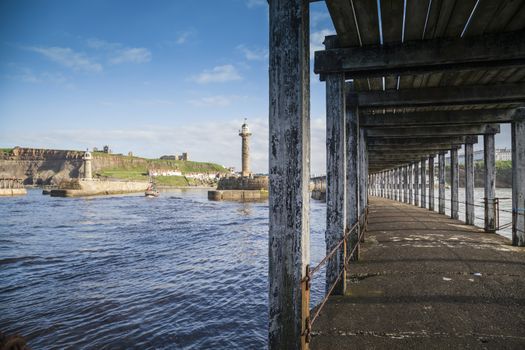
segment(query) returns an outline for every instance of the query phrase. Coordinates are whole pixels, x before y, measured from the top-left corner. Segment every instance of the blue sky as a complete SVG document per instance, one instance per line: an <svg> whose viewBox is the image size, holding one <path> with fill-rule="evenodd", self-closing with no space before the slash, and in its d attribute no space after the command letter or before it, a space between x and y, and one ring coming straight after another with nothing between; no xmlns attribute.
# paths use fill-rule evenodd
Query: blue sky
<svg viewBox="0 0 525 350"><path fill-rule="evenodd" d="M136 1L2 0L0 6L0 147L22 146L64 149L85 149L109 144L117 154L132 151L137 155L155 157L187 151L194 160L211 161L240 169L240 138L236 133L245 117L252 129L252 156L253 171L267 172L268 103L268 12L266 0L175 0ZM312 74L311 84L312 90L312 173L324 172L324 85ZM324 36L334 32L324 2L311 4L311 51L320 47Z"/></svg>

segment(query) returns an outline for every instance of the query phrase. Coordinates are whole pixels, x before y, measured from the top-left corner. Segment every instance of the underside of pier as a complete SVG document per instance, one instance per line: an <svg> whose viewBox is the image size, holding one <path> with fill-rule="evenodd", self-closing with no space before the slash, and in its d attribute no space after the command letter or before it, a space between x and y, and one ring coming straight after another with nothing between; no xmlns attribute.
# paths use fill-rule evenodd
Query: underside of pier
<svg viewBox="0 0 525 350"><path fill-rule="evenodd" d="M451 346L460 347L484 339L511 347L524 341L513 331L524 328L523 312L515 310L512 323L509 315L494 315L494 322L505 322L510 328L487 322L489 313L523 308L524 285L514 281L524 277L510 272L522 268L525 234L525 0L324 0L337 34L325 37L324 50L315 51L313 70L326 85L326 257L316 266L310 266L309 209L310 153L310 3L315 0L269 0L270 40L269 170L270 174L269 285L269 348L274 349L306 349L332 332L330 320L346 320L340 331L351 335L360 331L360 316L379 327L360 339L367 345L378 331L421 340L416 346L428 344L421 335L427 330L445 333ZM512 242L507 242L492 234L500 228L495 182L495 137L503 123L511 123L512 151ZM376 207L390 214L407 207L400 202L415 205L413 214L425 212L430 221L395 221L396 233L381 233L379 215L367 230L368 213ZM474 177L474 149L480 135L483 140L484 166L483 233L474 226ZM310 307L310 281L321 271L325 271L326 298L315 309ZM459 217L459 159L464 152L466 227L456 221ZM459 328L462 308L483 324L484 334L467 315L464 328ZM407 267L406 284L401 283L390 271L397 266ZM416 235L437 249L420 249L421 242L410 238L414 231L427 227ZM450 197L445 199L445 178L448 171L450 179ZM488 276L467 275L478 267L488 271ZM376 336L377 344L389 344L394 338ZM395 320L399 313L400 329L389 328L389 320ZM456 294L464 300L455 311L452 301ZM437 325L446 321L447 307L451 313L443 331ZM366 278L361 280L352 275L354 267ZM434 303L424 304L432 300L431 288L437 288ZM327 343L328 348L344 348L343 344ZM375 203L369 208L369 196L376 196ZM383 265L387 274L374 275ZM394 261L381 265L382 256ZM364 310L375 302L378 310ZM395 236L404 242L386 242ZM444 275L437 285L435 273ZM417 307L437 307L435 312ZM497 303L482 302L491 296ZM460 285L470 286L462 295ZM412 295L419 303L408 303ZM383 294L371 297L372 290ZM455 257L457 265L446 261ZM397 201L378 200L379 196ZM409 335L411 324L416 335ZM511 288L503 293L503 284ZM404 305L408 314L401 316ZM337 300L346 301L337 307Z"/></svg>
<svg viewBox="0 0 525 350"><path fill-rule="evenodd" d="M522 330L525 325L525 299L522 294L525 289L525 250L511 246L509 240L498 235L488 235L482 230L424 209L386 199L371 197L366 243L361 245L361 259L350 267L347 277L349 284L345 294L329 298L313 328L311 349L389 349L498 348L517 349L525 347L525 335Z"/></svg>

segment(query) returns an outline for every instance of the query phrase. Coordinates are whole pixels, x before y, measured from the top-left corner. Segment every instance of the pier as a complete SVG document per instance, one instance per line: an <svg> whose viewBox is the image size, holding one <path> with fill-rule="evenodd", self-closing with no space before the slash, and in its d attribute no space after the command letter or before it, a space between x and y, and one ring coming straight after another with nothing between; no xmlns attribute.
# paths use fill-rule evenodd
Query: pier
<svg viewBox="0 0 525 350"><path fill-rule="evenodd" d="M370 196L368 224L365 243L361 244L361 260L351 265L347 274L348 287L345 294L329 298L313 327L311 349L353 349L376 348L388 349L427 348L521 348L525 343L525 336L522 331L525 317L523 291L525 287L525 252L523 248L511 246L510 241L502 236L485 234L484 230L444 216L434 211L430 211L397 201Z"/></svg>
<svg viewBox="0 0 525 350"><path fill-rule="evenodd" d="M309 185L310 174L310 1L306 0L269 0L270 39L269 71L269 167L270 171L269 216L269 349L347 348L372 347L465 347L488 343L496 347L523 347L523 294L525 287L522 282L525 247L525 1L397 1L325 0L337 35L324 37L324 49L314 53L313 71L326 86L326 257L316 265L310 261ZM512 151L512 223L512 242L494 235L498 228L498 200L495 193L495 137L503 123L511 123ZM474 228L473 148L482 137L484 154L484 228ZM459 222L459 150L465 150L465 189L466 223ZM311 279L325 270L325 297L319 305L310 304ZM445 199L445 171L451 172L451 199ZM444 165L447 152L452 160L449 169ZM435 192L434 173L438 178Z"/></svg>

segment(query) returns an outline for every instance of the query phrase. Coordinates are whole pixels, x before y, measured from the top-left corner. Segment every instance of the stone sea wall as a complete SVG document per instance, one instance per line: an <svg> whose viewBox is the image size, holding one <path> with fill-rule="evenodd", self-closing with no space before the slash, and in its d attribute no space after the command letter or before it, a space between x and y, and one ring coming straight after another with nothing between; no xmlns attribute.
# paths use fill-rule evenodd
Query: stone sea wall
<svg viewBox="0 0 525 350"><path fill-rule="evenodd" d="M246 177L236 177L224 178L220 179L218 185L217 190L268 190L269 181L267 176L257 176L252 178Z"/></svg>
<svg viewBox="0 0 525 350"><path fill-rule="evenodd" d="M120 194L138 192L143 192L148 188L149 184L148 182L120 181L75 180L67 183L62 183L59 189L50 191L51 196L60 197L71 197L90 196L99 195Z"/></svg>

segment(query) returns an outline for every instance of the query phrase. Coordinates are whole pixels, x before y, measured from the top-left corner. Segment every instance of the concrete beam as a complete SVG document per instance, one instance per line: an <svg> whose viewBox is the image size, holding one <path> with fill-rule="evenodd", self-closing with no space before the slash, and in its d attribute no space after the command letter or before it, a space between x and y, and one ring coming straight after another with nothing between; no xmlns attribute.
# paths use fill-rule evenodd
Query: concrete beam
<svg viewBox="0 0 525 350"><path fill-rule="evenodd" d="M412 107L473 104L510 103L521 103L525 102L525 83L514 83L512 84L488 85L456 86L419 88L380 91L366 91L360 92L358 96L359 106L363 108L386 107Z"/></svg>
<svg viewBox="0 0 525 350"><path fill-rule="evenodd" d="M470 69L485 69L497 67L516 67L525 65L525 30L512 32L494 33L466 38L438 38L434 39L361 46L346 48L336 48L315 52L314 71L317 74L345 72L347 78L363 78L376 76L397 75L408 75L426 73Z"/></svg>
<svg viewBox="0 0 525 350"><path fill-rule="evenodd" d="M270 48L269 67L269 178L270 182L269 199L269 322L268 349L288 349L297 350L307 348L306 335L306 322L309 315L309 300L304 279L310 259L309 191L310 137L310 101L309 4L308 0L269 0L269 44Z"/></svg>
<svg viewBox="0 0 525 350"><path fill-rule="evenodd" d="M478 143L478 136L448 136L428 137L422 138L416 137L412 138L409 136L405 138L395 138L375 137L371 137L369 134L367 138L367 143L369 147L374 146L415 146L420 147L425 145L450 144Z"/></svg>
<svg viewBox="0 0 525 350"><path fill-rule="evenodd" d="M515 113L515 109L483 109L479 110L440 111L413 112L405 113L392 113L369 115L360 115L360 127L374 128L375 127L386 127L417 126L440 125L471 124L498 123L506 123L511 122Z"/></svg>
<svg viewBox="0 0 525 350"><path fill-rule="evenodd" d="M500 132L499 124L482 124L480 125L468 125L446 126L423 127L387 128L374 128L368 130L368 134L372 137L416 137L422 137L449 136L479 135L488 134L494 134Z"/></svg>
<svg viewBox="0 0 525 350"><path fill-rule="evenodd" d="M369 145L368 148L370 153L396 153L400 152L403 153L407 153L416 151L432 153L432 152L436 153L443 150L448 150L456 146L456 144L449 143L447 144L433 144L427 145L423 143L417 145L401 145L397 146L391 145Z"/></svg>

